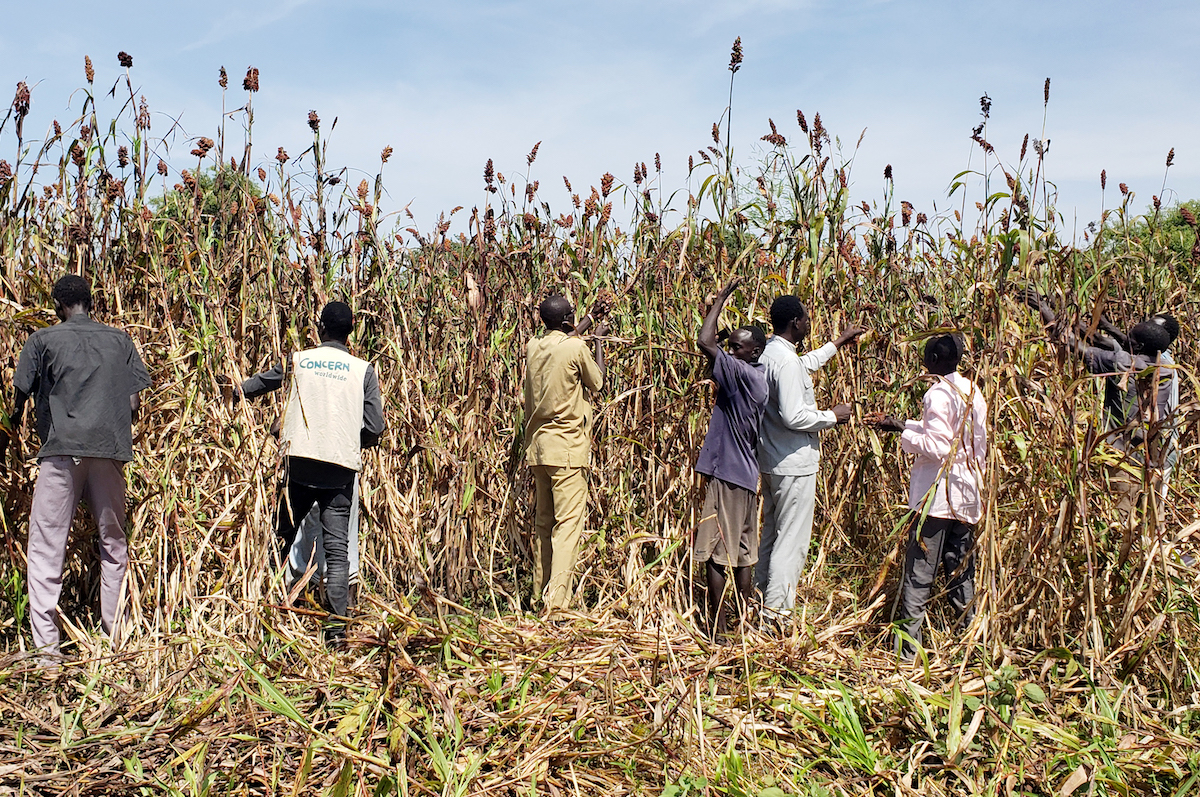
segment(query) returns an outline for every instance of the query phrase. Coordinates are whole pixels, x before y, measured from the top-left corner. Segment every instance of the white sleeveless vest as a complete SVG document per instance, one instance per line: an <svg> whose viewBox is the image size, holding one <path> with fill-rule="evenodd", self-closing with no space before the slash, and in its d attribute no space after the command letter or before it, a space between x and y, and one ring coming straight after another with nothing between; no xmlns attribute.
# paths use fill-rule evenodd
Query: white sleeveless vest
<svg viewBox="0 0 1200 797"><path fill-rule="evenodd" d="M364 402L364 378L369 363L332 346L322 346L297 353L292 356L289 395L282 422L281 439L286 454L335 464L356 471L361 469L361 433Z"/></svg>

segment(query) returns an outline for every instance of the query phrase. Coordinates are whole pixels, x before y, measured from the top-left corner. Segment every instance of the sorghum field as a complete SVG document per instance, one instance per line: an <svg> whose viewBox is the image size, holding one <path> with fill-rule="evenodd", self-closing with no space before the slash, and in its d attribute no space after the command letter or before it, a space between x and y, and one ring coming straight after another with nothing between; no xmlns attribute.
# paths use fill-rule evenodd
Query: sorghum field
<svg viewBox="0 0 1200 797"><path fill-rule="evenodd" d="M99 319L130 331L155 380L135 429L136 460L128 467L131 547L128 631L113 642L99 634L90 518L81 512L63 589L71 657L56 677L40 674L29 659L23 569L36 443L29 423L4 464L0 567L0 794L659 795L1180 795L1200 791L1200 574L1183 562L1199 548L1195 336L1200 334L1200 247L1191 209L1163 205L1159 186L1112 186L1103 174L1104 220L1075 238L1056 212L1039 132L1022 142L987 142L987 102L974 135L978 146L940 214L894 197L890 175L853 173L852 153L809 108L790 121L737 120L763 127L763 157L732 159L727 116L700 132L687 185L663 185L656 154L616 177L567 175L572 205L551 209L538 192L563 176L538 173L537 149L487 162L477 198L424 229L379 209L391 146L381 153L377 177L357 184L326 158L327 126L311 112L312 148L290 155L252 137L258 70L216 85L232 114L197 137L155 128L131 68L88 62L71 118L35 121L23 82L0 127L0 377L7 386L26 336L53 320L48 289L67 270L93 280ZM777 294L795 291L813 311L815 345L855 322L872 332L820 374L819 400L914 417L920 413L919 340L933 329L958 328L968 339L967 371L983 387L991 414L986 513L979 537L978 620L959 638L941 608L930 614L929 656L901 667L885 646L903 543L907 466L894 440L855 424L825 433L813 554L794 625L781 631L752 626L738 643L714 644L698 631L689 538L699 505L692 468L713 400L695 341L708 296L733 275L744 279L725 322L760 321ZM290 606L273 560L271 519L280 462L269 431L277 403L231 404L226 386L315 339L315 315L328 298L345 298L362 317L351 344L379 367L389 429L363 471L363 583L347 653L321 647L318 602ZM522 463L521 370L539 299L558 290L585 308L607 291L614 295L608 384L598 403L591 508L572 621L548 625L528 610L531 481ZM1165 308L1181 321L1183 455L1166 507L1148 513L1128 553L1102 482L1098 386L1019 301L1026 283L1051 298L1067 321L1089 325L1101 312L1123 325Z"/></svg>

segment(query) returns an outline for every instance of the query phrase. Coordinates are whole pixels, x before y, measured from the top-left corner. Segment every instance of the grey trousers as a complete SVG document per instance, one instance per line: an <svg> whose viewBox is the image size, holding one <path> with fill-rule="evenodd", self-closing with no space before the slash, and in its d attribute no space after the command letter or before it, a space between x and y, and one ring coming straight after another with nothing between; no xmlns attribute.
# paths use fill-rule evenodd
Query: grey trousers
<svg viewBox="0 0 1200 797"><path fill-rule="evenodd" d="M311 565L316 564L316 577L324 580L327 576L327 565L324 550L322 524L319 506L315 502L301 523L289 553L287 564L288 568L289 584L293 585L304 576ZM348 582L352 585L357 582L359 569L359 478L357 474L354 479L350 510L348 532Z"/></svg>
<svg viewBox="0 0 1200 797"><path fill-rule="evenodd" d="M85 498L98 525L101 561L101 617L104 630L111 634L117 618L120 594L128 560L126 532L124 463L113 459L52 456L41 459L31 507L27 553L29 606L33 647L43 654L58 655L60 639L57 604L61 593L63 567L71 524L80 498Z"/></svg>
<svg viewBox="0 0 1200 797"><path fill-rule="evenodd" d="M794 476L762 473L763 517L758 560L755 573L756 581L765 608L776 613L790 612L795 606L796 590L807 560L813 522L817 475Z"/></svg>
<svg viewBox="0 0 1200 797"><path fill-rule="evenodd" d="M894 619L899 619L898 628L914 641L909 641L897 635L896 642L899 655L907 660L913 658L922 639L922 628L938 569L940 565L947 580L946 591L952 607L960 617L958 627L964 627L970 623L974 613L971 603L974 596L975 561L973 551L975 526L955 520L928 516L922 524L918 516L913 518L900 590L900 597Z"/></svg>

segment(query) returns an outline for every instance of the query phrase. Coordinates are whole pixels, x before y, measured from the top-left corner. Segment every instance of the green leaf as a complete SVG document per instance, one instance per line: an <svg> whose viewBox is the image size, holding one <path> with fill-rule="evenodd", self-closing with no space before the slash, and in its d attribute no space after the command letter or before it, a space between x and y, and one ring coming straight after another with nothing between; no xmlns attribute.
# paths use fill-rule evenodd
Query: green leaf
<svg viewBox="0 0 1200 797"><path fill-rule="evenodd" d="M1023 691L1027 699L1036 703L1043 703L1047 700L1047 696L1044 690L1038 685L1034 683L1026 683L1023 687Z"/></svg>

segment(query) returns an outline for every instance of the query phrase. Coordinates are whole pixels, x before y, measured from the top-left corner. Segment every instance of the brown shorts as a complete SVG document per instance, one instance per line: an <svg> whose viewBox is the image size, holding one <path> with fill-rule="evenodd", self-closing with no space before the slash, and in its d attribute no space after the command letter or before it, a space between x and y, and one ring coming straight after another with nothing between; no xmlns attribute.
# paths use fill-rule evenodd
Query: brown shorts
<svg viewBox="0 0 1200 797"><path fill-rule="evenodd" d="M740 567L757 564L759 543L758 522L758 497L756 493L716 478L708 478L701 516L695 532L694 545L695 560L702 562L710 558L718 565Z"/></svg>

